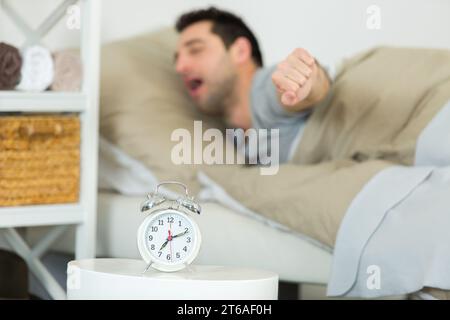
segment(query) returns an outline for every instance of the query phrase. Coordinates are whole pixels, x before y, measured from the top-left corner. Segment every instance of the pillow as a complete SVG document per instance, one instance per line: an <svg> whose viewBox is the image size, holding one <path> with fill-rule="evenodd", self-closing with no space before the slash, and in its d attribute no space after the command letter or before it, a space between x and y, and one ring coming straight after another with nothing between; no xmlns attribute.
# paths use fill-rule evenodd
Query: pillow
<svg viewBox="0 0 450 320"><path fill-rule="evenodd" d="M125 195L134 196L144 196L152 191L151 186L157 185L158 181L149 169L128 155L120 149L100 136L99 139L99 152L98 181L98 190L111 192L112 191Z"/></svg>
<svg viewBox="0 0 450 320"><path fill-rule="evenodd" d="M188 95L179 76L175 73L173 60L177 36L176 30L169 28L145 34L121 41L111 43L103 46L101 56L102 60L100 102L100 133L107 140L150 169L159 180L176 180L187 184L191 194L197 194L200 188L196 176L197 171L205 165L174 164L171 159L172 148L180 142L171 141L171 133L178 128L187 129L194 138L194 120L201 120L203 131L209 128L217 128L223 131L224 127L223 123L217 119L202 114L198 111ZM149 190L153 190L154 182L149 181Z"/></svg>

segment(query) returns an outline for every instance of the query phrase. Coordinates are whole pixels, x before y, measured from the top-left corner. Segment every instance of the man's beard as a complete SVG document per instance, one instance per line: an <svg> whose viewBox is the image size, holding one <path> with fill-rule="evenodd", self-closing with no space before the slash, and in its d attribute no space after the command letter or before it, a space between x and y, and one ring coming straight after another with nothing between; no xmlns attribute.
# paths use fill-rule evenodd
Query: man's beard
<svg viewBox="0 0 450 320"><path fill-rule="evenodd" d="M213 115L224 115L225 111L228 107L234 103L235 99L235 92L237 77L236 73L228 72L223 78L216 82L211 83L210 86L211 90L209 94L206 98L204 102L200 103L200 107L203 112Z"/></svg>

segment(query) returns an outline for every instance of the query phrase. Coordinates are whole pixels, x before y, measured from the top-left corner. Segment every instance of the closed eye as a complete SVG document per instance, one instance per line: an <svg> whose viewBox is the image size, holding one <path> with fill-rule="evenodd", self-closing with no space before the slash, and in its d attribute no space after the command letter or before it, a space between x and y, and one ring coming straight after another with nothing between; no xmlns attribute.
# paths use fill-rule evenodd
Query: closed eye
<svg viewBox="0 0 450 320"><path fill-rule="evenodd" d="M203 47L200 47L196 46L198 47L193 47L189 49L189 54L194 55L201 53L203 51Z"/></svg>

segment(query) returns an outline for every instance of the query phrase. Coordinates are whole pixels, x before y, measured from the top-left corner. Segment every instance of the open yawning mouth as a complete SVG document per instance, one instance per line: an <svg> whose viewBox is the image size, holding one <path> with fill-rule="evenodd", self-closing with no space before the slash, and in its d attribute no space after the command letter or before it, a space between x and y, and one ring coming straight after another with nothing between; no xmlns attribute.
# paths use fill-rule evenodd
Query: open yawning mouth
<svg viewBox="0 0 450 320"><path fill-rule="evenodd" d="M204 81L200 78L186 78L185 77L184 82L188 90L190 95L193 97L197 97L199 94L200 89L203 87Z"/></svg>

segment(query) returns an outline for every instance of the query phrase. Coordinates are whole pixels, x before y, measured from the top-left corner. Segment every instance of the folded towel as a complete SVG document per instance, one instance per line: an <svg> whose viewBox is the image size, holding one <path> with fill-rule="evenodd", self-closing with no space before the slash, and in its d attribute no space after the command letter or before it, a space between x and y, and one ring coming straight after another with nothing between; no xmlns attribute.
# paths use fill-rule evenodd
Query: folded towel
<svg viewBox="0 0 450 320"><path fill-rule="evenodd" d="M53 59L49 50L41 46L37 45L25 48L22 55L23 61L21 72L22 77L20 82L16 88L19 90L28 91L43 91L47 89L53 81L54 71Z"/></svg>
<svg viewBox="0 0 450 320"><path fill-rule="evenodd" d="M22 59L20 53L18 49L12 46L2 42L0 44L0 90L5 90L12 89L16 86L19 81L20 77L20 72L22 64Z"/></svg>
<svg viewBox="0 0 450 320"><path fill-rule="evenodd" d="M82 67L81 60L78 54L68 51L61 51L53 54L54 64L54 79L52 84L50 88L55 91L79 91L81 87L82 71Z"/></svg>

